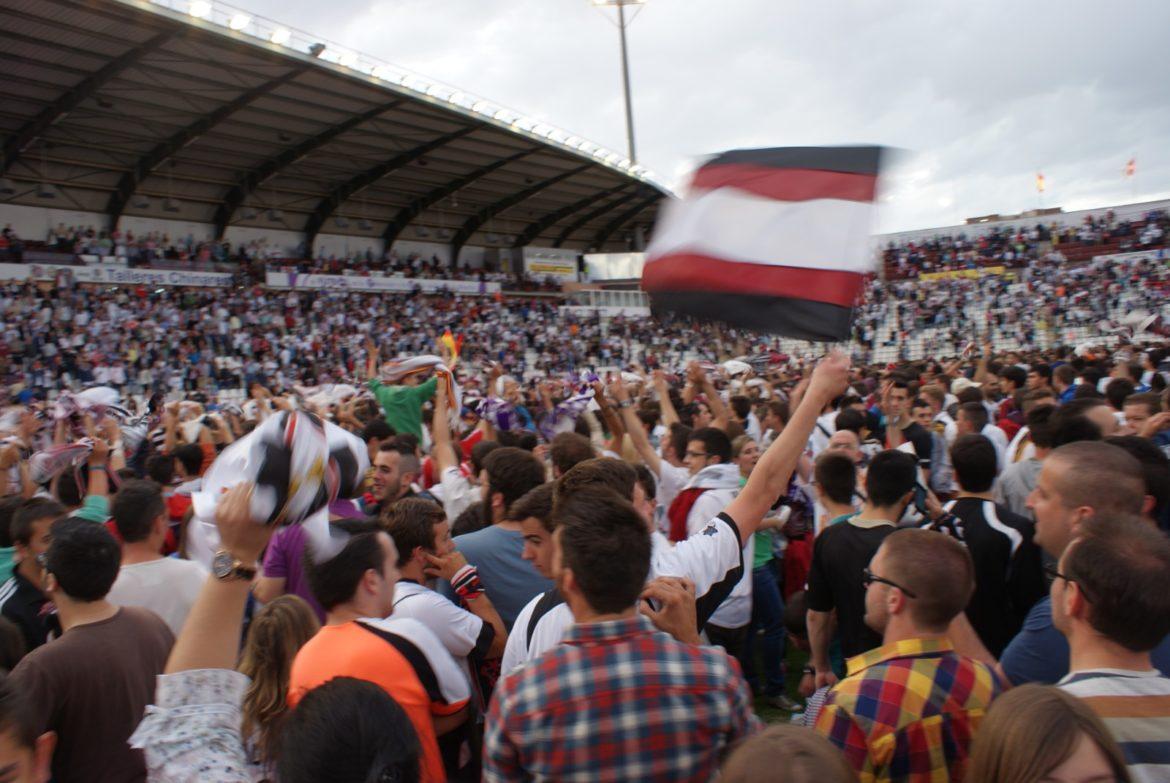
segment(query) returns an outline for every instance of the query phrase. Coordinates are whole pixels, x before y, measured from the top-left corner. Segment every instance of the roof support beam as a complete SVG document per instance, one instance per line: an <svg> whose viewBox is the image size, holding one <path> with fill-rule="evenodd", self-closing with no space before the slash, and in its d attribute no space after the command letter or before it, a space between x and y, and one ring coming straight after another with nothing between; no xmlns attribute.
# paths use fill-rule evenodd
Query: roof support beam
<svg viewBox="0 0 1170 783"><path fill-rule="evenodd" d="M570 238L572 234L591 221L637 198L641 194L638 189L607 204L602 205L579 217L562 231L553 244L553 248L559 248Z"/></svg>
<svg viewBox="0 0 1170 783"><path fill-rule="evenodd" d="M324 198L320 201L307 220L304 229L306 245L311 251L316 237L328 218L347 200L355 193L379 181L394 171L407 165L434 150L468 135L482 127L482 123L476 123L446 134L394 156L388 160L353 177L335 188Z"/></svg>
<svg viewBox="0 0 1170 783"><path fill-rule="evenodd" d="M280 76L249 89L228 103L223 105L184 128L156 146L136 163L133 169L124 174L110 198L106 211L111 229L115 228L132 195L140 184L158 167L196 139L253 102L294 79L309 68L309 64L300 64Z"/></svg>
<svg viewBox="0 0 1170 783"><path fill-rule="evenodd" d="M540 148L531 148L498 160L476 169L461 177L416 199L401 209L387 225L383 233L385 248L389 249L410 223L430 207L480 179L510 164L539 151Z"/></svg>
<svg viewBox="0 0 1170 783"><path fill-rule="evenodd" d="M339 136L375 118L401 104L402 100L395 100L348 119L284 151L241 176L218 207L213 221L217 239L221 239L235 212L262 184L292 165L333 141Z"/></svg>
<svg viewBox="0 0 1170 783"><path fill-rule="evenodd" d="M0 175L6 173L30 145L54 124L62 119L114 78L162 46L172 38L179 34L179 29L175 28L158 34L114 59L67 91L46 107L35 117L9 137L0 156Z"/></svg>
<svg viewBox="0 0 1170 783"><path fill-rule="evenodd" d="M524 247L537 237L546 229L581 210L624 190L628 185L622 185L586 197L555 211L547 213L532 223L522 232L518 235L513 247L520 248Z"/></svg>
<svg viewBox="0 0 1170 783"><path fill-rule="evenodd" d="M461 248L477 229L497 214L518 204L553 185L589 170L591 165L587 164L537 182L533 185L496 202L478 211L464 223L452 240L452 264L457 264Z"/></svg>
<svg viewBox="0 0 1170 783"><path fill-rule="evenodd" d="M636 204L633 208L619 214L596 234L592 244L600 252L611 235L653 203L663 198L662 193L654 193Z"/></svg>

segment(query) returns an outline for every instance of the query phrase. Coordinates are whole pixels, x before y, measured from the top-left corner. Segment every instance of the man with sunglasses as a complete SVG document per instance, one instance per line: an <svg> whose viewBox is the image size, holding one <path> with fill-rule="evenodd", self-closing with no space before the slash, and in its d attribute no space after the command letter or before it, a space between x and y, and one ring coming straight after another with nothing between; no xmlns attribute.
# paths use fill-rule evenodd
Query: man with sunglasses
<svg viewBox="0 0 1170 783"><path fill-rule="evenodd" d="M1151 662L1151 653L1170 632L1170 595L1165 588L1166 573L1170 573L1170 540L1145 520L1125 515L1100 515L1080 525L1080 535L1067 547L1058 565L1050 570L1053 623L1070 642L1070 672L1058 685L1084 701L1099 715L1121 747L1134 781L1170 781L1170 679L1162 675Z"/></svg>
<svg viewBox="0 0 1170 783"><path fill-rule="evenodd" d="M865 623L882 635L882 646L847 661L848 676L830 691L816 722L816 730L838 746L862 780L963 780L971 741L985 712L1002 688L991 666L958 654L947 638L948 626L965 608L974 590L974 566L966 547L951 537L931 530L903 529L887 535L858 581L865 585Z"/></svg>

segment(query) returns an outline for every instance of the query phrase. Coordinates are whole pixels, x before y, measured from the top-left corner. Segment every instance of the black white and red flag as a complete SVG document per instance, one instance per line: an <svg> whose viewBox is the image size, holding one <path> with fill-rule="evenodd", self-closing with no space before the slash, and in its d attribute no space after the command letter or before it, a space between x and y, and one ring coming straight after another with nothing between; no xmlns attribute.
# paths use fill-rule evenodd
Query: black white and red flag
<svg viewBox="0 0 1170 783"><path fill-rule="evenodd" d="M857 146L853 147L798 147L728 151L703 164L695 173L686 196L663 209L647 254L641 282L656 312L671 312L754 330L808 340L839 341L850 338L852 314L874 265L870 237L882 147Z"/></svg>

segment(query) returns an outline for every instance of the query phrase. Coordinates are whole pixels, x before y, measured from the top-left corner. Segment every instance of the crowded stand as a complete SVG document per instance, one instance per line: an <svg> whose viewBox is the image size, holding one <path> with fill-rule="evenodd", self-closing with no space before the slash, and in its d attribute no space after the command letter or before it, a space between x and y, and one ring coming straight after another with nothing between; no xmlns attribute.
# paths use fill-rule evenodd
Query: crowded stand
<svg viewBox="0 0 1170 783"><path fill-rule="evenodd" d="M65 278L4 283L0 375L9 393L0 420L0 725L27 780L296 781L542 780L1025 781L1057 778L1072 765L1095 780L1170 780L1170 389L1166 262L1149 239L1166 215L1139 225L1104 218L1090 227L1095 242L1127 237L1147 252L1074 264L1059 253L1082 232L949 238L895 252L916 273L968 267L972 251L1011 270L871 282L855 316L855 342L837 351L687 320L574 312L562 299L518 290L370 292L268 288L254 275L221 287L96 285ZM463 278L420 256L289 262L261 240L237 250L155 234L115 236L60 226L45 247L78 256L139 252L139 263L206 261L312 273L394 274L505 283L473 269Z"/></svg>
<svg viewBox="0 0 1170 783"><path fill-rule="evenodd" d="M889 240L882 249L883 271L886 279L903 279L925 274L1002 266L1017 268L1026 267L1049 253L1074 261L1082 261L1097 255L1154 249L1165 244L1166 233L1170 230L1170 216L1165 209L1153 209L1132 219L1120 218L1111 210L1084 216L1079 225L1068 226L1058 222L1003 227L993 226L987 231L946 235L930 235L902 241Z"/></svg>

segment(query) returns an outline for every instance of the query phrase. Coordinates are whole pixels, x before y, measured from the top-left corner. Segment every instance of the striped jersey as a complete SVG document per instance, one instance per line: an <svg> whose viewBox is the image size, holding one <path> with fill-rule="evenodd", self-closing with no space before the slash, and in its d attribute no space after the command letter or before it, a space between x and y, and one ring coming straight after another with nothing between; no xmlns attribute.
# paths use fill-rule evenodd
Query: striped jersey
<svg viewBox="0 0 1170 783"><path fill-rule="evenodd" d="M1161 675L1157 670L1139 671L1116 669L1094 669L1070 673L1058 683L1059 687L1085 701L1103 721L1123 751L1127 765L1136 783L1170 782L1170 679Z"/></svg>

